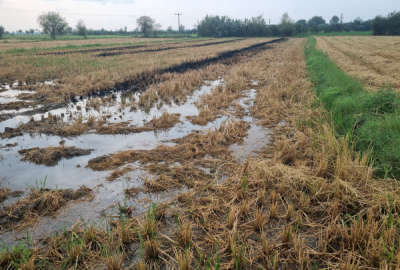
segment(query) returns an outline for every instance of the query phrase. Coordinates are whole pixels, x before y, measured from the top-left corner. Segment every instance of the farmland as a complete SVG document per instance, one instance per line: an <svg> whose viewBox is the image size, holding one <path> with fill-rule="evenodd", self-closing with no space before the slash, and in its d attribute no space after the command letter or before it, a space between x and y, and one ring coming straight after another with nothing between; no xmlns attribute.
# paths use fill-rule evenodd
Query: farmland
<svg viewBox="0 0 400 270"><path fill-rule="evenodd" d="M0 44L0 83L0 240L6 245L0 252L0 267L7 269L45 269L49 268L102 269L365 269L394 268L400 266L399 230L400 222L400 184L394 179L398 176L397 152L387 152L396 148L398 134L393 127L394 138L377 152L367 147L384 136L363 136L365 145L357 144L357 138L369 132L371 123L379 123L398 115L396 63L396 38L346 37L293 38L155 39L109 39L99 40L20 42L16 45ZM361 101L353 106L339 103L350 99ZM389 84L395 91L378 91Z"/></svg>
<svg viewBox="0 0 400 270"><path fill-rule="evenodd" d="M400 75L399 52L398 48L400 41L400 37L358 37L350 36L348 37L318 37L318 47L329 55L336 64L350 75L360 79L369 89L376 90L386 87L392 87L397 90L400 90Z"/></svg>

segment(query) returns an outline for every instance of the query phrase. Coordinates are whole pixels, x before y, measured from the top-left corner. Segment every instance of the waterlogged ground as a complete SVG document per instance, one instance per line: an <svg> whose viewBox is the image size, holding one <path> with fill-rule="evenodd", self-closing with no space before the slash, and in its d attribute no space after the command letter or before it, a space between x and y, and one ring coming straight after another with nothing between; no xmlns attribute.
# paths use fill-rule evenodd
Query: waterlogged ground
<svg viewBox="0 0 400 270"><path fill-rule="evenodd" d="M150 150L162 145L175 145L171 140L183 137L195 131L205 131L217 128L227 120L238 120L233 107L213 121L204 126L192 124L187 117L199 115L199 110L195 103L204 95L211 93L215 88L224 83L223 79L214 81L208 82L189 96L183 104L158 104L146 111L138 109L134 110L127 104L140 98L140 93L128 95L116 92L109 97L110 102L97 106L93 104L93 99L83 99L64 108L57 109L44 113L29 115L18 115L0 123L0 133L9 128L14 128L23 123L29 122L32 118L39 120L51 116L57 116L67 122L72 122L80 119L84 122L92 118L104 118L109 123L129 122L132 126L143 126L154 118L159 117L165 112L172 114L179 113L181 122L169 129L158 131L148 131L124 135L104 135L91 132L74 137L63 138L58 136L40 134L32 135L28 134L0 141L0 157L1 187L6 187L13 191L20 190L27 191L31 187L44 187L52 189L79 188L82 184L93 189L95 196L93 200L69 204L58 212L56 217L42 217L34 227L20 232L7 232L0 235L0 240L7 244L12 244L17 240L26 236L27 230L34 239L42 238L49 232L67 228L79 221L96 224L102 226L106 225L109 217L118 216L120 207L130 207L135 215L142 214L148 207L150 203L157 203L169 200L175 197L178 193L187 190L182 188L155 193L138 192L128 199L125 195L125 189L141 188L144 178L151 177L148 173L142 170L139 162L129 164L131 171L111 182L106 180L111 171L95 171L86 167L89 160L101 156L128 150ZM249 108L253 105L256 90L245 90L243 98L236 101L244 110L243 120L250 123L248 135L241 144L234 144L229 147L234 157L240 162L254 154L269 142L270 131L257 125L255 120L250 116ZM35 147L43 147L59 146L60 142L66 146L93 150L90 154L68 159L61 159L56 166L39 165L21 160L21 156L18 151ZM9 87L0 94L4 102L11 102L18 101L18 95L26 92L19 90L14 90L15 86ZM16 201L16 197L5 201L2 205L8 205Z"/></svg>

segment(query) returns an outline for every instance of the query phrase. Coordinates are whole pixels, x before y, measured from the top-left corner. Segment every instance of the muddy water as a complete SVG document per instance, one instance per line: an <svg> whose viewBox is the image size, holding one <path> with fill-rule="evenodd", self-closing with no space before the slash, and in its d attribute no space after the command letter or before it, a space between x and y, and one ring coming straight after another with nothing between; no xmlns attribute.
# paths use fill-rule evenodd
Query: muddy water
<svg viewBox="0 0 400 270"><path fill-rule="evenodd" d="M156 132L151 131L126 135L114 135L86 134L77 137L67 138L62 138L58 136L40 135L33 136L29 135L1 140L1 145L12 144L18 145L7 149L0 149L1 160L0 161L0 169L3 185L13 190L23 189L28 186L34 186L39 182L46 180L46 188L75 188L80 185L86 185L92 187L98 184L100 179L103 179L107 172L95 172L85 167L90 159L99 156L113 153L124 150L151 150L165 141L182 137L190 133L194 130L205 130L222 123L223 117L204 127L196 126L186 120L186 116L194 116L198 114L198 110L194 103L199 97L212 91L222 81L214 81L208 86L204 86L200 89L182 105L164 105L160 108L153 108L147 113L141 111L131 112L128 107L121 113L118 105L102 109L100 113L115 115L109 122L123 122L129 119L133 125L142 125L155 117L161 116L164 111L181 114L181 123L166 131ZM61 140L65 140L65 145L85 149L95 149L90 155L60 161L57 166L49 167L20 161L19 150L27 148L57 146ZM87 101L82 101L67 108L50 111L51 115L58 115L72 113L75 117L79 107L80 116L87 118L98 112L91 108L88 112L84 109ZM44 115L46 117L48 113L33 116L39 119ZM21 117L20 119L29 121L30 117ZM68 177L65 177L65 172L68 172ZM2 127L10 127L9 124Z"/></svg>
<svg viewBox="0 0 400 270"><path fill-rule="evenodd" d="M12 147L0 148L0 185L15 190L24 190L28 187L69 188L77 188L81 185L85 185L94 189L95 195L94 201L71 204L59 211L56 218L52 217L43 217L33 228L20 232L9 232L0 234L0 240L7 244L12 244L29 233L33 239L39 239L51 232L69 227L80 220L86 223L104 226L109 216L119 216L118 203L133 206L135 215L142 214L148 207L150 202L162 202L172 198L185 189L175 190L156 194L138 193L134 198L126 198L124 192L126 188L141 187L143 178L148 176L141 168L140 163L130 164L135 170L113 182L104 181L110 172L96 172L84 167L92 158L125 150L150 150L173 139L179 138L189 134L195 130L202 131L217 127L228 118L235 119L235 117L227 115L223 116L203 127L195 125L187 120L187 116L196 116L199 112L195 104L201 96L209 93L224 81L218 80L209 83L198 90L181 105L172 104L151 108L149 112L133 111L121 105L124 98L116 92L115 98L116 102L111 106L103 107L99 109L86 108L88 100L83 100L64 108L51 111L52 115L63 115L66 122L78 117L87 119L91 116L99 116L112 115L108 122L120 122L129 121L133 125L142 125L166 111L170 113L180 113L182 122L167 131L157 132L145 132L126 135L112 135L86 134L72 138L62 138L57 136L38 135L34 136L26 135L10 139L1 140L1 145L16 144ZM85 149L95 149L90 155L60 161L55 167L49 167L20 161L18 150L27 148L57 146L62 139L66 140L65 145ZM258 126L249 112L256 94L255 90L249 90L246 97L238 101L245 110L247 115L242 119L252 124L244 143L232 145L230 148L238 161L242 161L266 145L269 141L269 130ZM0 124L0 128L15 127L19 121L29 121L30 117L20 116ZM45 113L33 116L38 119L49 114ZM130 98L139 98L138 94Z"/></svg>
<svg viewBox="0 0 400 270"><path fill-rule="evenodd" d="M249 109L253 106L256 95L256 91L253 89L248 91L247 96L239 101L239 103L245 110L246 115L242 120L249 122L251 125L247 135L244 139L244 142L240 144L232 144L229 148L232 152L234 157L240 162L247 160L248 158L256 155L258 150L259 151L266 147L270 142L271 130L258 125L250 115Z"/></svg>

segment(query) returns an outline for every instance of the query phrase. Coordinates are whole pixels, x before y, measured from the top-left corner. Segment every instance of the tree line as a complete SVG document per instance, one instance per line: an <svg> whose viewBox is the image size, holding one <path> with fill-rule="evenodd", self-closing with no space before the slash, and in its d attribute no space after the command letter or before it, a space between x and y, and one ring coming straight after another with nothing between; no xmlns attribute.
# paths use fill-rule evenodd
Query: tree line
<svg viewBox="0 0 400 270"><path fill-rule="evenodd" d="M96 30L88 29L83 21L84 20L79 20L75 28L70 27L65 18L57 12L48 12L38 16L38 22L41 28L43 34L48 34L52 39L56 39L56 36L67 34L74 34L79 35L85 38L89 35L96 35L131 34L140 34L146 37L155 36L165 33L171 35L180 33L189 34L196 33L192 30L185 30L183 26L178 31L174 31L170 26L166 31L161 29L161 25L157 23L154 19L148 16L141 16L136 21L137 27L134 31L128 32L127 27L114 31L102 29ZM6 33L4 27L0 25L0 39ZM35 34L35 29L30 29L24 32L27 34ZM24 33L21 29L16 33Z"/></svg>
<svg viewBox="0 0 400 270"><path fill-rule="evenodd" d="M243 19L236 19L225 16L207 16L198 23L197 29L189 30L182 28L175 32L170 26L166 31L161 29L161 25L157 23L154 19L148 16L143 16L137 19L136 22L138 27L132 32L128 32L126 28L115 31L111 31L103 29L97 30L88 29L82 20L79 21L74 30L69 26L65 18L56 12L48 12L38 16L38 21L43 33L48 34L53 40L58 35L67 34L76 34L86 38L89 35L135 34L141 34L146 37L155 36L162 34L170 35L183 33L188 34L193 34L197 33L199 36L216 37L245 37L268 36L293 36L311 34L337 32L364 31L373 31L373 35L400 35L400 12L393 12L386 16L378 16L374 19L365 21L360 18L357 18L351 22L343 22L343 19L336 15L331 18L328 23L322 16L314 16L308 20L302 19L295 21L291 19L287 13L283 14L280 23L271 25L261 16ZM6 33L4 27L0 26L0 38ZM32 34L36 31L31 29L24 32ZM19 33L23 33L21 29Z"/></svg>
<svg viewBox="0 0 400 270"><path fill-rule="evenodd" d="M235 36L245 37L262 36L292 36L309 33L323 33L347 31L371 31L373 26L373 20L368 20L364 21L360 18L355 19L354 21L345 23L337 16L333 16L328 23L322 16L315 16L308 20L303 19L295 21L291 19L286 12L282 17L280 23L275 25L267 24L266 20L261 16L251 18L242 20L240 19L234 19L227 16L207 16L199 22L197 30L200 36L222 37Z"/></svg>
<svg viewBox="0 0 400 270"><path fill-rule="evenodd" d="M373 23L373 29L374 35L400 35L400 12L393 12L386 16L387 17L377 16L375 19Z"/></svg>

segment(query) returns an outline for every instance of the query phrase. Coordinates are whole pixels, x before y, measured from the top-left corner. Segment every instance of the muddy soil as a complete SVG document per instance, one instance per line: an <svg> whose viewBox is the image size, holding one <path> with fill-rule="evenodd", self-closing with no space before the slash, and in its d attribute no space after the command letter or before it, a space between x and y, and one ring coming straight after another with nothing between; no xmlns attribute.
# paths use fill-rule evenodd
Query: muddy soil
<svg viewBox="0 0 400 270"><path fill-rule="evenodd" d="M57 164L62 158L68 159L79 156L88 155L94 150L80 149L73 147L68 147L61 146L57 147L53 147L41 148L37 147L29 149L23 149L19 151L19 154L23 156L21 160L25 161L29 161L38 164L42 164L48 166L53 166Z"/></svg>

